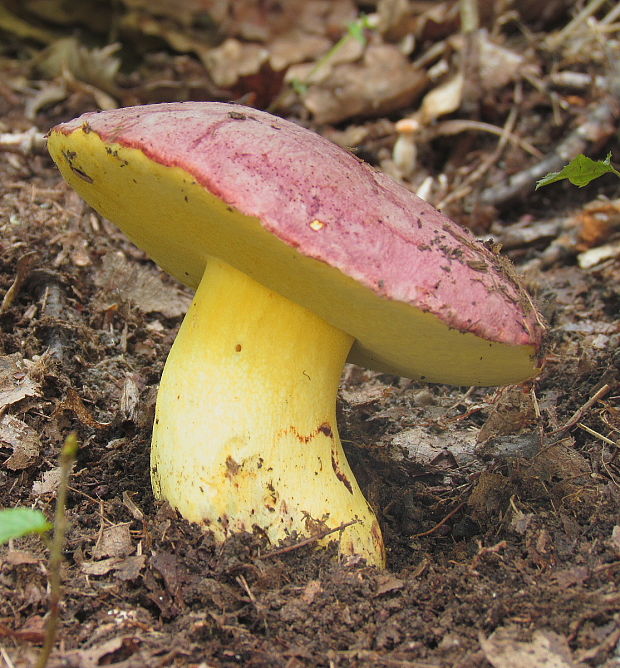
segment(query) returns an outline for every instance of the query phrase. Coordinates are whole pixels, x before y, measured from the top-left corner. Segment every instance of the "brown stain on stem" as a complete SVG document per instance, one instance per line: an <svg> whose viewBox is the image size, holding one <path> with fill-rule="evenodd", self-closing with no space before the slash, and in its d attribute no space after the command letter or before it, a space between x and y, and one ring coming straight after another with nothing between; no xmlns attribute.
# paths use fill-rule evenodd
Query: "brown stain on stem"
<svg viewBox="0 0 620 668"><path fill-rule="evenodd" d="M351 483L341 469L337 460L334 452L332 449L331 457L331 461L332 467L336 476L343 484L346 487L350 494L353 494L353 489Z"/></svg>
<svg viewBox="0 0 620 668"><path fill-rule="evenodd" d="M276 439L286 434L291 434L301 443L306 444L312 441L320 433L332 439L334 438L333 430L328 422L324 422L308 434L303 434L293 425L285 429L279 430L276 434Z"/></svg>
<svg viewBox="0 0 620 668"><path fill-rule="evenodd" d="M242 467L241 464L238 463L229 455L226 459L225 463L226 467L226 476L231 480L238 475Z"/></svg>
<svg viewBox="0 0 620 668"><path fill-rule="evenodd" d="M288 433L292 434L298 439L300 443L307 444L320 434L322 434L333 440L334 434L331 425L327 422L323 422L314 430L308 434L301 434L296 427L292 425L286 429L280 430L277 434L277 438ZM348 478L341 468L332 445L331 456L331 462L332 468L337 478L346 488L350 494L354 494L352 485Z"/></svg>

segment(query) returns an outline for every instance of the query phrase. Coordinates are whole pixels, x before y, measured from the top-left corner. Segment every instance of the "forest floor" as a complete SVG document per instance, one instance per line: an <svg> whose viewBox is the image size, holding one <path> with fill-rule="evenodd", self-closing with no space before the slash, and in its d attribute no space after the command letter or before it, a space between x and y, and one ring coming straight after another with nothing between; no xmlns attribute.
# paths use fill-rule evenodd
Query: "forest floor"
<svg viewBox="0 0 620 668"><path fill-rule="evenodd" d="M576 21L577 10L595 3L517 3L521 9L499 14L495 3L479 2L479 17L466 31L456 2L244 2L198 3L184 0L151 8L117 2L114 13L94 0L68 11L61 3L7 2L0 15L0 294L5 295L0 312L0 507L35 506L52 518L58 479L59 451L68 432L77 431L81 445L70 482L59 637L50 666L380 666L440 667L620 666L620 181L609 175L580 190L564 181L535 191L535 181L581 152L601 160L610 150L617 158L620 81L617 7L610 1ZM185 99L235 100L272 111L314 129L400 180L485 240L501 243L541 308L550 330L544 369L535 382L508 388L461 388L417 383L347 365L339 394L339 428L352 468L381 522L389 562L383 570L293 541L285 551L268 544L260 533L232 536L223 546L152 497L149 475L149 443L156 391L163 364L192 294L161 271L66 186L46 152L43 134L55 124L96 108ZM48 550L38 538L28 536L0 547L0 666L32 666L42 644L48 607ZM403 139L395 124L404 117L416 117L416 157L394 148Z"/></svg>

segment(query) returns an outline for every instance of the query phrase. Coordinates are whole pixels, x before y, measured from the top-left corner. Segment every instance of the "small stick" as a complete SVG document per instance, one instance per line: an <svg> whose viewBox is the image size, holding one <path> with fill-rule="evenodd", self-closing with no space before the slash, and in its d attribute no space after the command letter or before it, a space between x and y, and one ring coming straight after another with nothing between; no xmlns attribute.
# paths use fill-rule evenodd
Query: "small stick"
<svg viewBox="0 0 620 668"><path fill-rule="evenodd" d="M294 544L265 553L261 556L264 558L271 557L287 553L318 541L329 535L342 530L354 524L358 523L359 520L353 520L346 523L344 523L333 529L326 530L298 542Z"/></svg>
<svg viewBox="0 0 620 668"><path fill-rule="evenodd" d="M561 31L555 34L550 35L547 40L547 46L553 50L557 49L566 38L572 32L580 25L584 23L604 4L606 0L591 0L587 4L567 25L563 27Z"/></svg>
<svg viewBox="0 0 620 668"><path fill-rule="evenodd" d="M578 421L577 426L599 439L612 446L618 447L619 443L612 440L606 437L593 429L582 423Z"/></svg>
<svg viewBox="0 0 620 668"><path fill-rule="evenodd" d="M480 179L488 170L492 164L496 163L502 153L516 123L518 112L516 102L512 107L508 115L501 133L500 138L494 150L485 158L480 163L463 181L456 190L449 194L440 202L436 206L440 210L449 203L460 199L471 192L473 183ZM515 98L521 98L520 86L515 86Z"/></svg>
<svg viewBox="0 0 620 668"><path fill-rule="evenodd" d="M496 554L507 547L507 540L503 540L492 546L484 547L478 540L478 545L479 549L477 554L473 557L470 568L475 569L482 558L486 554Z"/></svg>
<svg viewBox="0 0 620 668"><path fill-rule="evenodd" d="M550 172L561 170L565 164L581 153L586 153L589 146L594 145L599 145L610 138L616 130L616 119L620 112L620 103L616 98L608 96L599 103L598 101L585 110L580 121L577 119L575 128L562 140L548 156L539 162L511 176L506 180L488 188L481 194L481 203L496 206L501 206L533 189L535 182Z"/></svg>
<svg viewBox="0 0 620 668"><path fill-rule="evenodd" d="M610 388L609 384L605 384L589 399L579 408L573 414L566 423L551 433L554 435L563 433L569 431L574 426L581 421L583 417L592 406L609 392Z"/></svg>
<svg viewBox="0 0 620 668"><path fill-rule="evenodd" d="M452 517L466 505L466 501L464 501L459 504L438 523L434 527L429 530L411 536L412 539L421 537L426 536L431 534L437 530L442 526Z"/></svg>
<svg viewBox="0 0 620 668"><path fill-rule="evenodd" d="M242 575L240 575L235 578L238 584L244 589L256 611L261 618L266 632L270 631L269 630L265 613L262 604L258 602L256 598L250 588L245 577Z"/></svg>
<svg viewBox="0 0 620 668"><path fill-rule="evenodd" d="M454 119L445 121L438 122L430 134L432 137L453 135L468 131L472 131L487 132L506 139L504 140L512 143L538 159L542 159L544 155L542 152L529 142L512 133L510 129L500 127L489 123L466 119Z"/></svg>
<svg viewBox="0 0 620 668"><path fill-rule="evenodd" d="M455 409L469 397L473 392L476 389L475 386L471 386L457 401L447 408L446 413L448 413Z"/></svg>
<svg viewBox="0 0 620 668"><path fill-rule="evenodd" d="M15 668L15 665L10 658L5 650L3 646L0 645L0 654L7 665L7 668Z"/></svg>

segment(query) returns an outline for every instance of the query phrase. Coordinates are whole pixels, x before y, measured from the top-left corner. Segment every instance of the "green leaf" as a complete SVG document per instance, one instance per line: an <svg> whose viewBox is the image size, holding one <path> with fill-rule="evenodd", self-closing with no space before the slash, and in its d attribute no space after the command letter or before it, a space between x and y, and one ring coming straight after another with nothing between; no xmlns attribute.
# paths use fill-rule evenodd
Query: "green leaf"
<svg viewBox="0 0 620 668"><path fill-rule="evenodd" d="M611 165L611 151L603 161L596 161L582 154L579 155L575 158L559 172L553 172L548 174L537 182L536 189L561 180L567 179L574 185L581 187L588 185L591 181L607 173L613 173L620 177L620 173Z"/></svg>
<svg viewBox="0 0 620 668"><path fill-rule="evenodd" d="M49 531L52 527L43 513L40 511L28 508L15 508L11 509L0 510L0 544L5 543L12 539L35 533L43 533Z"/></svg>

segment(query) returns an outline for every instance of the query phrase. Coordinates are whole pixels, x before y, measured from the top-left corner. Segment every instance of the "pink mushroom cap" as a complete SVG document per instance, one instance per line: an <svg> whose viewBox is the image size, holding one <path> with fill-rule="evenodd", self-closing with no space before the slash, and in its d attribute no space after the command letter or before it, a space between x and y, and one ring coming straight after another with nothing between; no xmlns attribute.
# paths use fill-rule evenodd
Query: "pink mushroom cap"
<svg viewBox="0 0 620 668"><path fill-rule="evenodd" d="M530 376L536 373L545 328L538 313L508 262L478 242L473 235L391 178L317 134L291 122L251 108L216 102L190 102L141 106L87 114L53 129L52 134L70 136L73 132L96 133L108 150L135 149L159 166L177 168L232 210L254 220L279 243L301 255L336 270L344 282L354 281L364 293L364 308L371 302L374 312L359 315L334 288L336 303L331 312L323 299L305 298L313 290L298 277L274 286L271 274L264 276L268 287L318 312L322 317L356 337L351 360L412 376L450 382L450 374L427 372L418 360L401 365L385 351L377 349L382 336L371 337L360 323L373 318L379 331L390 317L390 306L406 307L445 325L445 329L513 349L527 348L531 363L512 375ZM108 216L105 206L97 206L103 192L89 198L88 172L79 157L49 150L71 184L83 169L81 195ZM237 263L233 252L225 259L261 281L261 270L244 260ZM191 254L193 243L174 241L175 225L169 225L165 233L171 235L170 247ZM177 278L193 286L200 276L172 269ZM438 354L452 360L452 351L440 352L439 346L454 346L454 337L438 341ZM330 289L328 280L319 273L310 277L324 289ZM419 331L401 332L414 346ZM474 384L500 384L484 377L471 379ZM170 264L164 257L152 257L166 269ZM201 252L221 255L228 252L217 248Z"/></svg>

